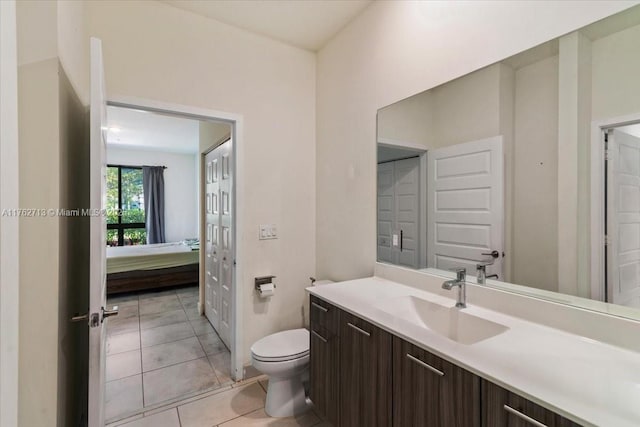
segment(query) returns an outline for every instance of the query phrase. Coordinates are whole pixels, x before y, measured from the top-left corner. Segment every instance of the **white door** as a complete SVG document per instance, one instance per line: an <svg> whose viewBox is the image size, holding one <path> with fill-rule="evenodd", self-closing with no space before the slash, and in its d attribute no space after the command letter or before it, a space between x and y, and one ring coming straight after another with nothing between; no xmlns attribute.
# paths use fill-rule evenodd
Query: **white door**
<svg viewBox="0 0 640 427"><path fill-rule="evenodd" d="M378 261L397 264L397 256L393 246L393 233L395 225L395 208L395 194L394 171L393 162L386 162L377 165L377 257Z"/></svg>
<svg viewBox="0 0 640 427"><path fill-rule="evenodd" d="M215 149L219 151L220 159L220 169L221 171L219 185L220 209L220 270L219 274L220 278L220 322L218 331L222 341L230 348L231 334L231 321L233 314L233 294L232 290L233 282L234 259L233 222L233 202L232 179L233 173L232 169L234 164L232 157L232 139Z"/></svg>
<svg viewBox="0 0 640 427"><path fill-rule="evenodd" d="M219 330L220 304L219 257L219 184L220 175L219 154L215 149L205 155L206 174L205 181L205 214L206 232L205 255L205 314L209 321L216 330Z"/></svg>
<svg viewBox="0 0 640 427"><path fill-rule="evenodd" d="M377 182L377 210L378 229L377 234L378 261L415 268L419 267L420 246L418 237L419 229L419 176L419 157L378 163Z"/></svg>
<svg viewBox="0 0 640 427"><path fill-rule="evenodd" d="M492 266L487 267L487 275L497 274L502 279L503 236L504 230L504 183L503 172L504 166L502 136L461 144L434 150L428 152L428 176L427 211L428 267L443 269L465 267L469 275L476 275L476 264L480 262L495 262ZM499 255L496 259L487 254L493 252Z"/></svg>
<svg viewBox="0 0 640 427"><path fill-rule="evenodd" d="M615 130L609 133L608 140L608 167L607 204L608 216L607 232L609 244L607 248L607 300L612 303L640 308L640 139L620 131Z"/></svg>
<svg viewBox="0 0 640 427"><path fill-rule="evenodd" d="M90 206L92 213L90 220L90 261L89 340L89 365L88 426L103 426L104 422L105 358L105 330L104 317L106 302L106 215L101 214L105 208L106 190L106 159L105 152L106 130L106 103L101 41L92 37L90 48L90 74L91 80L90 99Z"/></svg>

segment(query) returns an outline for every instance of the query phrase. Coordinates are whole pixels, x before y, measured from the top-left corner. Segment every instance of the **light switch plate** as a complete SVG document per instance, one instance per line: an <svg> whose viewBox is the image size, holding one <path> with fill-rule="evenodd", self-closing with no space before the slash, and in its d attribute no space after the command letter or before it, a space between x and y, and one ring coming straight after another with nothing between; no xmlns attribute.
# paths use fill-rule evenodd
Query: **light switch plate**
<svg viewBox="0 0 640 427"><path fill-rule="evenodd" d="M277 239L277 228L275 224L264 224L259 226L259 240L262 240Z"/></svg>

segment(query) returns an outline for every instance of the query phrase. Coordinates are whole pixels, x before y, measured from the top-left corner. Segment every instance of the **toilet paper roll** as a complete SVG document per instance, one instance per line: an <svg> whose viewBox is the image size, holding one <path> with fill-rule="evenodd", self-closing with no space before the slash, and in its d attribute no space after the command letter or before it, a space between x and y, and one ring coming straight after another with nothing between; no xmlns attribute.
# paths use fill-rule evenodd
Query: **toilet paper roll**
<svg viewBox="0 0 640 427"><path fill-rule="evenodd" d="M274 295L274 285L273 283L269 283L267 284L259 285L259 294L261 298L266 298L270 297Z"/></svg>

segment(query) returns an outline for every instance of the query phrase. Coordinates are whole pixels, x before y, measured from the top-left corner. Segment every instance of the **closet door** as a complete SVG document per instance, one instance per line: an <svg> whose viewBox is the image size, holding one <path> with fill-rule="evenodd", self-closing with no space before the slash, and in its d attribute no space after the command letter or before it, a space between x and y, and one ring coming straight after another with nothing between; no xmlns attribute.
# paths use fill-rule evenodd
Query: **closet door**
<svg viewBox="0 0 640 427"><path fill-rule="evenodd" d="M218 332L223 342L230 348L231 330L231 320L233 313L233 294L232 290L233 284L234 256L233 225L234 206L232 197L233 173L232 169L234 164L232 157L232 141L230 140L216 148L219 153L220 164L219 197L220 210L219 214L220 236L219 252L220 258L219 266L220 288L220 319Z"/></svg>
<svg viewBox="0 0 640 427"><path fill-rule="evenodd" d="M205 263L205 314L209 321L216 330L219 330L220 308L220 279L219 275L220 265L219 258L220 250L219 246L220 236L219 193L220 165L219 151L214 150L205 155L206 174L205 199L206 237L205 248L206 252Z"/></svg>

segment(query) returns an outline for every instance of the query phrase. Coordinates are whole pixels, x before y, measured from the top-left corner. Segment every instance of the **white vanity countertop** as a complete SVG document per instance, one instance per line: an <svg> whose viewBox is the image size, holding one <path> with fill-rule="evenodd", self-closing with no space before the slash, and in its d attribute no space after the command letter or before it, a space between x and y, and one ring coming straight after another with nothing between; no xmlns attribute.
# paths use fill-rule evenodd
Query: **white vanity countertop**
<svg viewBox="0 0 640 427"><path fill-rule="evenodd" d="M374 277L307 288L310 293L387 331L437 355L484 378L585 426L620 427L640 427L640 354L635 352L541 325L476 306L468 298L466 311L470 314L507 326L509 330L483 341L468 345L460 344L434 332L394 316L376 307L383 303L388 304L394 298L413 296L446 306L455 306L456 289L452 290L449 298L380 278Z"/></svg>

